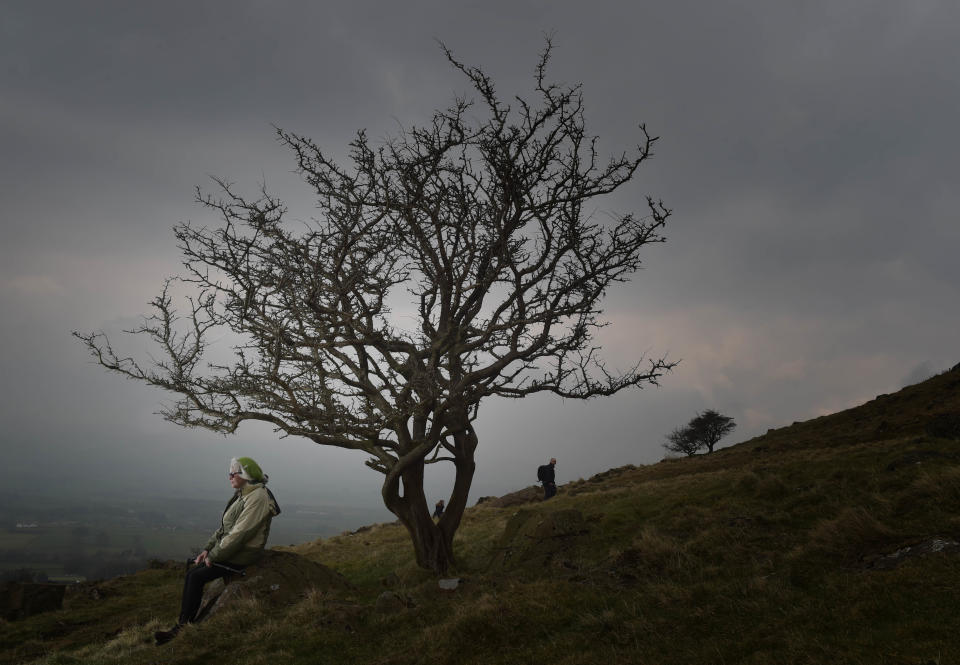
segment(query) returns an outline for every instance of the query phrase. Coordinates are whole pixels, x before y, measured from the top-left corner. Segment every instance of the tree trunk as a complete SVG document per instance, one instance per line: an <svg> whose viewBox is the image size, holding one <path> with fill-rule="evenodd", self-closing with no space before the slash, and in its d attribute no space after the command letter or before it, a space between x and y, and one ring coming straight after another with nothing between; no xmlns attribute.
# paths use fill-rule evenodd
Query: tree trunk
<svg viewBox="0 0 960 665"><path fill-rule="evenodd" d="M420 511L415 511L410 522L402 520L410 534L414 547L417 563L421 568L432 570L439 575L445 574L454 561L452 534L446 535L433 520L430 511L426 510Z"/></svg>
<svg viewBox="0 0 960 665"><path fill-rule="evenodd" d="M454 561L453 539L466 507L475 467L473 455L476 445L476 436L470 430L462 441L458 441L455 465L456 475L453 491L447 503L444 513L438 522L434 522L429 504L423 490L424 469L425 464L422 460L411 464L399 474L399 482L386 480L382 492L386 507L400 520L410 534L418 566L444 575ZM402 496L399 485L402 481Z"/></svg>
<svg viewBox="0 0 960 665"><path fill-rule="evenodd" d="M413 544L417 563L420 567L434 571L439 574L445 573L453 561L452 532L446 533L434 522L423 490L424 462L420 460L411 464L401 472L398 479L391 483L389 475L382 492L386 507L395 515L406 528ZM402 482L402 495L399 486Z"/></svg>
<svg viewBox="0 0 960 665"><path fill-rule="evenodd" d="M468 422L465 428L454 435L455 451L455 479L454 486L445 511L438 524L440 528L449 538L450 542L459 526L463 513L466 508L475 468L475 463L473 455L477 444L477 436Z"/></svg>

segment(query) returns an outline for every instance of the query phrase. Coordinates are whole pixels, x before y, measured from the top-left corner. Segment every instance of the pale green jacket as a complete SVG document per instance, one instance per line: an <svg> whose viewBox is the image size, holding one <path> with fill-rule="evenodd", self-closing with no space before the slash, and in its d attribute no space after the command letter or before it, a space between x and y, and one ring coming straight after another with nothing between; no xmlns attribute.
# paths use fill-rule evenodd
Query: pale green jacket
<svg viewBox="0 0 960 665"><path fill-rule="evenodd" d="M210 560L217 563L229 563L244 566L254 563L261 557L269 535L271 519L281 511L275 499L262 483L250 483L241 488L231 499L224 511L220 528L215 531L203 549L207 550Z"/></svg>

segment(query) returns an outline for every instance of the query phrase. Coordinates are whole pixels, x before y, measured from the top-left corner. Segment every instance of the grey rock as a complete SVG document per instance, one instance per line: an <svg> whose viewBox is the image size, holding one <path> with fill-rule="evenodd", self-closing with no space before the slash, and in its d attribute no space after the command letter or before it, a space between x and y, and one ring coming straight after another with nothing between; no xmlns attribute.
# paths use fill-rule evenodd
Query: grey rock
<svg viewBox="0 0 960 665"><path fill-rule="evenodd" d="M456 590L462 581L462 578L449 578L447 579L440 579L438 583L440 590L446 590L451 591Z"/></svg>
<svg viewBox="0 0 960 665"><path fill-rule="evenodd" d="M245 576L232 575L207 584L197 619L202 620L235 603L241 599L255 598L270 606L289 605L299 601L310 589L332 590L351 589L352 585L338 573L323 565L291 552L268 550L260 562L247 568Z"/></svg>

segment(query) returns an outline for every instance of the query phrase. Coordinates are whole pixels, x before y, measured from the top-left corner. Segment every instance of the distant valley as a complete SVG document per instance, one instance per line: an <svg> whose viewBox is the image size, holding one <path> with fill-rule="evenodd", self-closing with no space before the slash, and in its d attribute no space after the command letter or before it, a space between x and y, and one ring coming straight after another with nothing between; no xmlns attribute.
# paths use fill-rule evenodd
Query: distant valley
<svg viewBox="0 0 960 665"><path fill-rule="evenodd" d="M0 579L71 582L112 577L141 570L149 559L185 559L197 550L217 526L226 500L192 499L100 497L84 500L66 497L4 493L0 497ZM282 514L273 522L270 544L292 545L334 535L359 526L384 519L384 511L364 507L296 504L282 503Z"/></svg>

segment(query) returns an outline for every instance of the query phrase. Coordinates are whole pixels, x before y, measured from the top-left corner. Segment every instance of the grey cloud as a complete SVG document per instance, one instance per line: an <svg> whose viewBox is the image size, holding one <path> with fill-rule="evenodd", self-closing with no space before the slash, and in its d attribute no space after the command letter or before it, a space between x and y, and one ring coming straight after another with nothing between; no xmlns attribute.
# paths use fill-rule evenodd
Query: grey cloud
<svg viewBox="0 0 960 665"><path fill-rule="evenodd" d="M0 125L3 246L0 250L0 369L20 382L6 386L0 404L6 428L0 445L18 471L18 482L68 483L70 468L98 481L137 487L141 468L175 480L183 492L221 482L221 459L250 449L300 493L377 497L379 479L358 460L253 429L230 440L174 429L152 414L164 396L96 370L69 334L70 329L123 328L179 265L169 226L186 219L214 223L192 201L194 186L217 174L250 189L262 181L291 204L293 219L311 216L311 195L292 172L293 162L273 137L272 124L313 137L340 156L359 127L376 139L420 121L467 86L444 60L435 39L443 39L465 63L486 67L504 94L528 93L544 33L555 31L554 78L583 84L589 127L600 136L602 149L615 153L635 143L640 121L661 138L656 155L624 191L598 204L597 212L643 210L645 194L660 198L675 210L666 245L649 248L644 272L610 296L604 344L620 367L642 350L685 360L661 388L580 405L548 400L487 404L478 423L482 439L475 493L488 494L527 484L539 459L557 456L562 477L584 477L607 466L659 460L662 435L703 408L719 408L741 422L736 439L894 389L905 380L956 364L956 286L960 281L955 182L960 90L955 84L957 6L950 3L899 3L852 0L781 5L757 2L710 3L683 0L660 4L552 2L269 3L13 3L0 26ZM435 470L430 491L443 493L445 471ZM85 461L61 466L70 448Z"/></svg>

